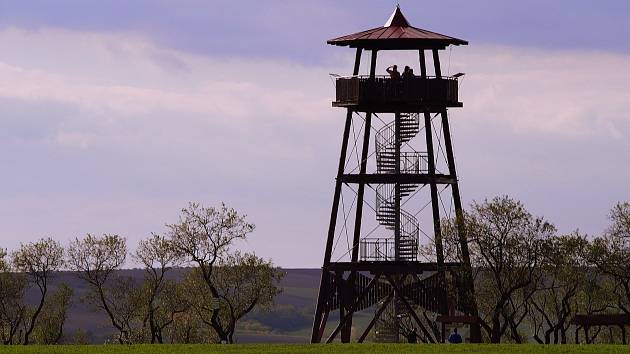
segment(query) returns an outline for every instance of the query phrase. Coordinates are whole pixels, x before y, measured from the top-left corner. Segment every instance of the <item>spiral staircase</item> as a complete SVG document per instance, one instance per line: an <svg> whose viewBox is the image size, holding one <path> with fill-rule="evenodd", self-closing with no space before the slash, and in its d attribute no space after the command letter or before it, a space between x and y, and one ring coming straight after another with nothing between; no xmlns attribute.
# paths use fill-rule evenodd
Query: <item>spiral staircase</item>
<svg viewBox="0 0 630 354"><path fill-rule="evenodd" d="M419 113L398 114L399 140L396 136L396 119L382 128L375 134L376 148L376 156L377 174L418 174L425 171L426 154L415 152L400 152L400 148L407 142L417 135L419 131ZM397 246L394 238L380 238L364 239L361 246L362 260L381 261L417 261L419 227L418 220L410 213L400 207L399 222L399 241ZM388 230L395 230L397 225L396 190L396 184L379 184L376 189L376 220ZM399 205L402 204L402 200L417 190L418 184L399 184ZM396 162L397 154L400 154L400 166L397 170Z"/></svg>

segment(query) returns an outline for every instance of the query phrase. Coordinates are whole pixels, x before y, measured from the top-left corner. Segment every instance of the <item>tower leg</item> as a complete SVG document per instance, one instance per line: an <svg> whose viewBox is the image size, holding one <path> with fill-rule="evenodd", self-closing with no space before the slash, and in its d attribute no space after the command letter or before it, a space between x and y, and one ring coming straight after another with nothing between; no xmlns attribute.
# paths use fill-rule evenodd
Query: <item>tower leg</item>
<svg viewBox="0 0 630 354"><path fill-rule="evenodd" d="M365 188L365 183L360 183L358 187L356 206L356 212L351 257L351 261L354 263L358 262L358 255L362 220L363 200ZM359 174L364 176L366 172L369 146L371 127L371 123L372 113L367 111L366 115L364 129L364 137L363 141ZM344 327L341 332L341 340L344 344L350 342L353 316L353 312L349 312L349 317ZM355 272L351 271L348 280L349 287L346 293L351 300L355 297L354 289ZM375 77L377 54L377 50L372 50L371 54L370 75L371 79ZM355 72L358 67L355 63Z"/></svg>
<svg viewBox="0 0 630 354"><path fill-rule="evenodd" d="M320 343L328 316L327 302L330 295L330 289L328 268L330 261L334 239L339 202L342 184L340 178L344 174L346 156L353 111L349 108L347 112L341 149L337 175L327 239L318 297L314 318L311 341L313 343ZM358 75L360 67L362 48L357 48L354 62L353 75ZM375 64L375 59L372 60Z"/></svg>
<svg viewBox="0 0 630 354"><path fill-rule="evenodd" d="M327 302L330 295L329 273L328 268L330 262L336 226L336 222L342 185L341 178L344 172L349 135L353 111L348 108L346 119L337 175L330 221L324 258L324 263L322 269L318 299L314 319L311 341L313 343L319 343L326 323L321 319L326 319L327 316L322 317Z"/></svg>
<svg viewBox="0 0 630 354"><path fill-rule="evenodd" d="M470 258L464 217L457 177L448 118L446 109L441 114L445 147L449 169L449 174L454 178L454 182L451 186L453 199L456 215L456 222L457 230L462 257L463 266L463 305L467 313L472 316L478 319L478 312L475 295L474 282ZM471 342L476 343L481 343L481 329L479 323L474 323L470 325L470 334Z"/></svg>
<svg viewBox="0 0 630 354"><path fill-rule="evenodd" d="M363 202L365 189L365 183L360 183L358 187L356 206L356 214L355 218L353 242L351 256L351 261L354 263L358 262L358 257L360 236L362 221ZM371 118L372 114L369 111L366 115L364 129L364 136L362 148L360 171L359 170L360 175L364 175L366 173L369 145L371 125ZM346 343L350 342L352 322L352 313L341 332L341 342ZM347 294L349 298L354 298L354 283L355 273L353 270L348 277L348 283L349 285Z"/></svg>
<svg viewBox="0 0 630 354"><path fill-rule="evenodd" d="M438 300L439 304L439 312L442 316L447 314L447 299L446 282L444 270L444 254L441 230L441 224L439 206L439 199L435 177L436 172L435 165L435 158L433 145L432 126L430 112L424 112L425 127L428 162L428 172L430 179L430 189L434 229L434 238L436 254L436 259L438 268L439 290ZM445 335L443 332L442 336L437 340L443 342Z"/></svg>
<svg viewBox="0 0 630 354"><path fill-rule="evenodd" d="M394 235L395 261L400 261L401 220L401 188L400 183L395 183L394 188L394 213L395 217L394 226ZM401 139L400 137L401 113L395 113L394 120L394 128L395 140L394 144L395 150L395 173L400 175L401 171L400 151ZM400 343L400 321L399 317L400 311L401 294L395 292L393 302L394 324L394 328L396 328L396 336L395 341Z"/></svg>

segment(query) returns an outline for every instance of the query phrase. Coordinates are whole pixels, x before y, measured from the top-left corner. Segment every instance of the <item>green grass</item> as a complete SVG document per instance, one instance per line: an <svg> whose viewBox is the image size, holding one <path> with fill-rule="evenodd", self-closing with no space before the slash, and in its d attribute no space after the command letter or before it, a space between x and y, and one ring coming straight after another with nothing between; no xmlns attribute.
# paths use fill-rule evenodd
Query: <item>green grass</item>
<svg viewBox="0 0 630 354"><path fill-rule="evenodd" d="M403 353L508 353L512 354L523 353L630 353L630 346L612 345L553 345L547 346L531 344L519 345L454 345L368 344L320 344L316 345L300 344L258 344L254 345L134 345L130 346L116 345L95 345L25 346L0 346L0 353L53 354L64 354L93 353L97 354L130 353L134 354L197 353L288 353L382 353L388 354Z"/></svg>

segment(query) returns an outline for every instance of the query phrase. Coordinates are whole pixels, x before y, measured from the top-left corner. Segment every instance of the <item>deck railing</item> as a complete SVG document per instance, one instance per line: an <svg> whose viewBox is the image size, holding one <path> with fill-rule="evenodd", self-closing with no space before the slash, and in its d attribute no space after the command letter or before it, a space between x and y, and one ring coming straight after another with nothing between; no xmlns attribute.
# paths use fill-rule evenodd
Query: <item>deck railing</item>
<svg viewBox="0 0 630 354"><path fill-rule="evenodd" d="M396 258L395 238L363 238L359 244L360 261L394 261ZM400 260L411 261L415 261L417 257L418 247L418 236L414 237L406 237L401 239L400 243L401 250L399 250Z"/></svg>
<svg viewBox="0 0 630 354"><path fill-rule="evenodd" d="M390 238L371 238L361 240L360 244L360 259L363 261L386 261L395 259L395 244L394 239Z"/></svg>
<svg viewBox="0 0 630 354"><path fill-rule="evenodd" d="M388 76L377 76L373 78L366 76L352 76L350 77L340 77L336 79L336 99L335 104L340 105L348 104L379 103L388 103L393 104L398 103L419 104L423 103L438 104L458 104L458 82L456 77L418 77L393 79Z"/></svg>

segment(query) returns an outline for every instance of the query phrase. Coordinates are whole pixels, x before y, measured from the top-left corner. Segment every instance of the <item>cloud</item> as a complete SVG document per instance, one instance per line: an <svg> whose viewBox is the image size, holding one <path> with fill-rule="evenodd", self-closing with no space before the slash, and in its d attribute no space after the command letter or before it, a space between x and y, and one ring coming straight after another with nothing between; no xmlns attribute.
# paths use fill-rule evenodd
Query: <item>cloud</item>
<svg viewBox="0 0 630 354"><path fill-rule="evenodd" d="M330 66L305 65L287 60L263 60L244 57L201 56L164 48L134 33L94 33L49 29L30 31L13 28L0 31L0 149L11 152L0 157L0 165L10 173L0 176L0 210L8 235L0 238L5 245L49 234L64 239L79 232L120 232L135 240L175 219L178 209L191 200L212 204L222 200L248 213L258 227L248 247L284 266L320 266L321 253L298 254L289 250L300 247L322 251L343 124L343 112L329 107L334 91L327 73L346 73L351 67L352 53L329 49L336 58ZM629 167L618 168L618 151L627 151L630 123L627 111L630 56L592 51L547 51L538 49L479 45L454 49L451 58L441 58L448 72L467 72L460 89L465 108L454 110L452 127L465 198L476 198L509 192L530 202L539 211L562 223L561 227L598 230L612 198L622 198L611 186L630 174ZM581 190L583 185L597 176L597 171L616 169L616 174L607 175L600 190ZM383 54L381 64L418 62L414 56ZM602 217L592 221L583 217L600 209ZM578 209L574 199L592 199ZM558 202L549 203L549 194L558 192ZM27 222L32 212L37 213L37 223ZM549 191L554 183L561 191Z"/></svg>

